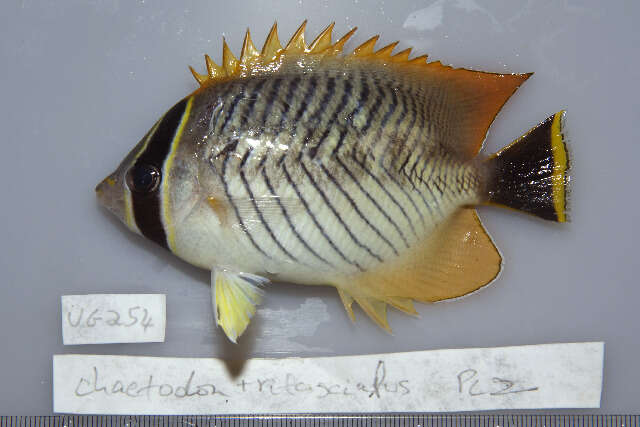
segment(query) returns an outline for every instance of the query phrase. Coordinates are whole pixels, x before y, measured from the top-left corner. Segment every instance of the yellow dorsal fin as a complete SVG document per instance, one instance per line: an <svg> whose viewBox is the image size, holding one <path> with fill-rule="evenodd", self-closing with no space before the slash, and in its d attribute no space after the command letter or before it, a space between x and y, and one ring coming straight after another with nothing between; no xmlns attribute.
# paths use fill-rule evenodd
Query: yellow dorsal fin
<svg viewBox="0 0 640 427"><path fill-rule="evenodd" d="M197 73L193 67L189 66L189 68L192 74L198 83L202 86L203 86L210 80L208 76Z"/></svg>
<svg viewBox="0 0 640 427"><path fill-rule="evenodd" d="M407 62L411 53L412 48L408 48L392 56L391 59L393 62L397 62L401 63L403 62Z"/></svg>
<svg viewBox="0 0 640 427"><path fill-rule="evenodd" d="M296 31L284 49L285 52L290 53L305 53L307 50L307 46L305 42L304 35L305 27L306 29L307 20L305 20Z"/></svg>
<svg viewBox="0 0 640 427"><path fill-rule="evenodd" d="M353 36L357 29L357 27L355 27L352 29L329 48L328 49L329 53L336 55L342 53L345 45L349 39Z"/></svg>
<svg viewBox="0 0 640 427"><path fill-rule="evenodd" d="M410 65L426 65L426 61L428 57L428 55L422 55L407 61L409 62L406 62Z"/></svg>
<svg viewBox="0 0 640 427"><path fill-rule="evenodd" d="M225 74L225 72L223 68L219 66L212 60L208 54L206 54L205 57L205 62L206 64L208 77L211 79L222 78Z"/></svg>
<svg viewBox="0 0 640 427"><path fill-rule="evenodd" d="M394 55L393 51L398 42L392 43L376 51L375 45L380 36L374 36L356 48L351 55L345 56L345 61L371 61L406 72L420 83L421 80L427 82L429 88L442 88L447 92L442 110L447 115L440 120L456 124L448 127L450 133L446 139L456 143L452 148L465 157L473 157L480 150L489 126L500 109L515 90L531 74L496 74L454 68L442 65L439 61L427 63L427 56L423 55L410 59L411 48L406 49ZM280 43L275 22L260 53L255 47L247 29L239 61L233 54L223 39L222 66L217 65L206 55L207 74L201 74L190 68L195 79L203 87L225 80L278 71L287 57L297 58L306 55L314 55L318 57L334 57L342 53L347 42L357 29L355 27L336 42L332 43L333 23L326 27L308 47L305 40L306 19L295 32L284 49Z"/></svg>
<svg viewBox="0 0 640 427"><path fill-rule="evenodd" d="M440 118L445 122L454 123L446 139L453 142L452 148L467 158L472 158L480 151L488 130L495 117L506 102L519 86L530 77L532 73L522 74L502 74L483 72L445 66L439 61L425 63L425 59L421 59L420 64L416 64L420 71L415 73L417 77L428 80L430 84L439 87L446 88L447 94L446 105L441 109L447 113ZM408 63L411 64L420 58L416 58Z"/></svg>
<svg viewBox="0 0 640 427"><path fill-rule="evenodd" d="M223 56L222 63L227 76L231 76L235 74L237 69L238 61L231 51L227 44L225 39L223 37Z"/></svg>
<svg viewBox="0 0 640 427"><path fill-rule="evenodd" d="M390 58L393 50L397 45L400 42L396 41L382 48L375 52L375 55L377 58L384 59Z"/></svg>
<svg viewBox="0 0 640 427"><path fill-rule="evenodd" d="M249 29L247 29L243 43L240 60L240 64L246 67L250 64L256 61L260 56L260 54L252 42Z"/></svg>
<svg viewBox="0 0 640 427"><path fill-rule="evenodd" d="M312 54L316 54L321 53L327 50L331 46L332 38L332 31L335 25L335 22L333 22L321 32L311 44L309 47L309 52Z"/></svg>
<svg viewBox="0 0 640 427"><path fill-rule="evenodd" d="M366 57L373 56L374 52L374 48L376 43L379 38L379 35L376 35L365 42L359 46L354 50L353 55L357 57Z"/></svg>
<svg viewBox="0 0 640 427"><path fill-rule="evenodd" d="M284 57L303 55L335 56L342 52L346 43L356 31L355 27L334 44L332 40L332 33L335 23L330 24L319 34L308 47L305 41L305 30L307 21L305 20L293 35L284 49L280 42L277 29L277 22L273 25L260 52L251 40L250 31L246 32L239 60L234 56L223 38L222 66L218 66L206 55L207 75L200 74L191 67L189 67L194 77L202 87L231 78L238 78L262 72L271 72L278 69Z"/></svg>
<svg viewBox="0 0 640 427"><path fill-rule="evenodd" d="M268 62L272 62L283 49L280 43L277 32L277 23L274 23L266 39L262 49L261 54L263 61Z"/></svg>
<svg viewBox="0 0 640 427"><path fill-rule="evenodd" d="M459 297L470 293L488 284L496 278L501 268L501 256L479 220L474 209L461 209L446 222L440 225L432 235L419 244L409 249L394 260L388 261L369 271L336 279L332 282L340 291L343 303L349 311L352 297L374 321L387 330L386 317L383 313L382 307L387 304L411 314L417 314L410 301L431 302Z"/></svg>

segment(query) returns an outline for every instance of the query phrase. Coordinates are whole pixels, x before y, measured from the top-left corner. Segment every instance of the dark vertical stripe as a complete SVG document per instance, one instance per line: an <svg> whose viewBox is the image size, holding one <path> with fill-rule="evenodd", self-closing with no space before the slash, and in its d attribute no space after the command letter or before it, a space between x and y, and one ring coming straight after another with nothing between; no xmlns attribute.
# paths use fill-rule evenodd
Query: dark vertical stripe
<svg viewBox="0 0 640 427"><path fill-rule="evenodd" d="M265 98L263 92L262 94L262 89L269 79L263 78L257 81L250 86L249 86L247 91L248 93L246 105L246 109L240 113L241 115L240 130L249 122L257 103L264 102Z"/></svg>
<svg viewBox="0 0 640 427"><path fill-rule="evenodd" d="M442 216L442 211L439 203L432 189L432 177L434 174L437 167L439 167L439 163L443 161L444 158L438 146L437 148L430 153L431 158L426 160L418 180L425 186L427 190L431 195L433 199L433 204L438 211ZM424 172L430 163L432 168L428 177L425 181L423 178Z"/></svg>
<svg viewBox="0 0 640 427"><path fill-rule="evenodd" d="M302 117L306 110L309 103L317 89L318 83L317 77L312 75L305 80L306 85L306 89L300 99L300 104L294 112L291 124L295 127ZM276 162L279 167L283 162L286 156L289 155L291 150L284 152ZM298 88L298 84L293 85L293 81L289 88L289 92L288 97L291 97ZM287 119L292 116L288 114L283 116L280 125L280 130L284 129L284 125ZM289 136L295 136L294 134Z"/></svg>
<svg viewBox="0 0 640 427"><path fill-rule="evenodd" d="M370 88L366 79L360 73L356 78L358 79L361 87L359 98L357 102L357 107L350 115L355 122L355 119L360 113L365 106L369 99L370 92Z"/></svg>
<svg viewBox="0 0 640 427"><path fill-rule="evenodd" d="M228 160L232 157L228 153L224 159L221 174L221 178L226 196L228 201L231 205L238 220L241 229L245 234L253 246L262 254L267 258L271 258L257 243L253 237L249 229L244 222L241 216L238 208L229 190L228 183L226 179L226 173Z"/></svg>
<svg viewBox="0 0 640 427"><path fill-rule="evenodd" d="M400 210L407 221L415 237L417 234L413 222L402 205L399 202L388 190L384 184L368 169L365 163L365 160L361 161L357 159L355 149L352 153L352 157L354 160L369 177L373 179L375 183L379 186L390 199Z"/></svg>
<svg viewBox="0 0 640 427"><path fill-rule="evenodd" d="M370 90L365 79L364 80L360 74L356 78L360 80L361 89L359 95L356 106L347 116L351 122L351 126L354 126L355 119L366 104L367 100L368 101ZM344 127L340 132L338 141L331 154L331 158L337 156L345 140L348 133L348 127Z"/></svg>
<svg viewBox="0 0 640 427"><path fill-rule="evenodd" d="M310 157L314 159L320 148L326 140L330 133L339 123L341 119L340 116L347 107L350 99L352 95L353 85L348 79L343 80L344 86L342 96L335 112L327 113L331 119L327 123L323 125L326 129L316 145L309 150ZM334 150L334 152L338 150L343 143L347 132L347 125L340 123L341 130L340 131L340 136L337 144Z"/></svg>
<svg viewBox="0 0 640 427"><path fill-rule="evenodd" d="M397 249L386 236L384 236L378 228L370 222L366 216L362 212L351 196L347 193L339 182L335 178L325 166L321 164L320 166L324 173L339 191L347 200L351 206L364 223L387 245L390 247L396 256L398 255Z"/></svg>
<svg viewBox="0 0 640 427"><path fill-rule="evenodd" d="M429 113L426 112L426 105L421 101L421 110L417 114L420 118L422 122L418 126L419 131L414 138L414 143L413 147L420 146L420 152L416 157L410 170L407 175L413 180L418 178L418 174L415 169L422 163L424 156L428 154L428 133L426 136L428 118L424 116ZM408 160L415 149L411 148L409 155Z"/></svg>
<svg viewBox="0 0 640 427"><path fill-rule="evenodd" d="M340 250L328 235L311 210L307 202L299 190L297 186L291 177L286 167L286 163L282 163L282 168L286 178L288 182L292 187L296 193L297 196L302 203L305 208L306 213L307 213L321 234L329 244L343 260L349 264L354 266L361 271L365 271L357 262L350 259L346 257L344 253Z"/></svg>
<svg viewBox="0 0 640 427"><path fill-rule="evenodd" d="M293 77L290 81L285 94L283 101L285 108L280 118L279 131L282 131L286 122L289 117L289 111L290 103L294 98L295 93L299 90L299 86L301 81L301 77Z"/></svg>
<svg viewBox="0 0 640 427"><path fill-rule="evenodd" d="M411 141L410 137L413 132L418 117L417 104L416 106L415 96L410 94L408 97L411 103L411 107L409 111L410 122L404 135L400 138L403 150L407 143L411 142L410 147L407 151L406 159L399 165L401 166L397 169L411 180L411 175L405 173L405 169L411 157L415 152L416 147L419 143L423 146L426 145L426 141L422 141L417 136ZM397 152L402 153L402 149Z"/></svg>
<svg viewBox="0 0 640 427"><path fill-rule="evenodd" d="M278 99L278 95L281 86L283 82L283 78L276 78L272 83L272 85L266 98L266 104L262 116L260 123L266 125L274 105Z"/></svg>
<svg viewBox="0 0 640 427"><path fill-rule="evenodd" d="M397 181L395 176L392 176L394 172L393 164L395 159L390 160L391 171L386 168L385 164L386 156L394 145L399 144L397 152L402 153L406 140L398 140L397 135L400 127L408 111L408 105L410 96L402 89L397 90L398 94L393 89L392 96L394 99L394 106L397 102L397 97L399 93L401 100L402 110L391 127L392 133L386 141L386 145L382 156L380 160L380 165L389 177L400 186L402 184ZM419 195L430 214L432 213L432 209L422 193L417 188L413 181L408 179L413 191ZM380 140L387 121L392 117L393 110L389 110L383 119L381 127L378 131L379 138ZM424 225L424 217L421 210L418 209L409 193L402 186L402 190L410 198ZM400 174L400 169L396 171ZM415 113L413 122L415 122Z"/></svg>
<svg viewBox="0 0 640 427"><path fill-rule="evenodd" d="M238 85L239 89L238 93L235 94L231 100L229 105L225 116L220 127L219 133L221 134L226 128L231 119L236 108L240 100L245 98L245 94L243 86ZM230 89L234 87L233 84Z"/></svg>
<svg viewBox="0 0 640 427"><path fill-rule="evenodd" d="M250 199L255 210L258 215L261 225L265 228L271 238L287 257L293 261L298 263L298 259L288 251L276 237L268 222L266 220L256 201L255 197L246 178L244 171L240 169L240 175L241 179Z"/></svg>
<svg viewBox="0 0 640 427"><path fill-rule="evenodd" d="M185 98L174 106L164 115L150 139L145 149L138 157L134 166L138 164L152 165L161 172L160 182L154 191L147 193L139 193L131 190L133 214L137 227L144 236L164 247L168 248L167 238L161 216L161 204L160 197L161 193L162 169L164 162L170 151L172 142L186 108L189 99Z"/></svg>
<svg viewBox="0 0 640 427"><path fill-rule="evenodd" d="M307 129L303 138L300 142L302 145L298 155L298 161L300 161L305 151L305 147L310 140L317 127L321 125L323 115L326 111L324 108L330 103L335 95L336 81L335 77L328 77L326 83L326 91L313 113L305 124L306 129ZM331 127L328 126L324 133L327 134L331 131Z"/></svg>
<svg viewBox="0 0 640 427"><path fill-rule="evenodd" d="M326 264L333 267L333 264L317 253L306 241L299 233L293 223L288 212L282 203L280 199L274 190L274 189L267 174L265 169L262 169L262 174L264 181L272 196L274 196L288 225L293 233L303 246L314 256Z"/></svg>
<svg viewBox="0 0 640 427"><path fill-rule="evenodd" d="M353 233L344 221L330 201L324 191L320 187L311 174L303 162L301 162L300 165L302 169L308 178L310 182L315 189L320 195L325 203L326 204L352 240L356 245L367 252L370 256L374 258L380 262L384 262L382 258L359 240Z"/></svg>
<svg viewBox="0 0 640 427"><path fill-rule="evenodd" d="M337 161L344 170L356 185L358 188L377 209L385 218L395 229L397 231L404 243L407 248L410 246L404 234L399 226L379 204L376 200L362 185L359 181L348 168L340 158L337 158Z"/></svg>
<svg viewBox="0 0 640 427"><path fill-rule="evenodd" d="M298 123L306 110L309 102L317 88L318 80L316 76L311 76L307 81L307 89L301 99L301 102L296 111L294 117L294 123Z"/></svg>
<svg viewBox="0 0 640 427"><path fill-rule="evenodd" d="M374 100L372 104L369 109L369 113L366 119L365 124L361 130L363 134L366 134L372 125L373 124L373 120L379 110L379 106L383 104L384 99L384 95L380 87L376 85L378 91Z"/></svg>

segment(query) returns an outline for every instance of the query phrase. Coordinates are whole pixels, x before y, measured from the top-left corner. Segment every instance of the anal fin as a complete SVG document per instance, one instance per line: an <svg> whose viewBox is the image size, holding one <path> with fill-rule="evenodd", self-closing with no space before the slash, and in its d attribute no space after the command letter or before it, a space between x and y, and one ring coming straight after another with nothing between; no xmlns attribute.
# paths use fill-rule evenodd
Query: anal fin
<svg viewBox="0 0 640 427"><path fill-rule="evenodd" d="M369 271L339 278L333 282L342 294L351 295L369 316L384 329L389 330L386 318L386 303L410 314L417 314L411 301L432 302L459 297L470 293L488 284L496 278L501 268L502 260L500 254L482 225L474 209L464 208L457 212L446 222L442 224L424 241L409 249L397 259L383 263Z"/></svg>
<svg viewBox="0 0 640 427"><path fill-rule="evenodd" d="M354 300L352 296L343 290L339 288L337 288L341 300L343 304L345 309L351 320L355 322L355 317L352 306Z"/></svg>
<svg viewBox="0 0 640 427"><path fill-rule="evenodd" d="M269 282L264 278L253 274L234 272L223 269L211 269L212 302L217 325L221 327L230 340L235 343L237 339L246 329L256 310L256 306L262 301L262 292L259 286Z"/></svg>
<svg viewBox="0 0 640 427"><path fill-rule="evenodd" d="M387 320L387 310L386 303L378 299L370 297L362 296L353 297L356 301L369 317L377 323L381 328L390 333L392 332Z"/></svg>

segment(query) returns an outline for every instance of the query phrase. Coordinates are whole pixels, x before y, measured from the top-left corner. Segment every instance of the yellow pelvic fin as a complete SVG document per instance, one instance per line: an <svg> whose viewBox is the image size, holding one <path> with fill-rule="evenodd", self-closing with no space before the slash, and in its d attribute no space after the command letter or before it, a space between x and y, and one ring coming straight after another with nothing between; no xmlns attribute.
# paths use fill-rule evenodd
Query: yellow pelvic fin
<svg viewBox="0 0 640 427"><path fill-rule="evenodd" d="M269 281L260 276L244 273L237 273L222 269L213 269L211 273L212 301L217 325L221 326L228 338L235 343L237 339L246 329L256 310L255 306L261 303L262 297L262 292L259 287Z"/></svg>
<svg viewBox="0 0 640 427"><path fill-rule="evenodd" d="M411 301L432 302L464 296L486 285L496 278L501 268L501 256L480 221L474 209L465 208L456 213L445 223L439 226L433 234L395 260L388 261L369 271L336 279L333 283L338 289L345 307L350 311L352 297L371 318L385 330L390 330L386 320L386 303L409 314L417 314Z"/></svg>

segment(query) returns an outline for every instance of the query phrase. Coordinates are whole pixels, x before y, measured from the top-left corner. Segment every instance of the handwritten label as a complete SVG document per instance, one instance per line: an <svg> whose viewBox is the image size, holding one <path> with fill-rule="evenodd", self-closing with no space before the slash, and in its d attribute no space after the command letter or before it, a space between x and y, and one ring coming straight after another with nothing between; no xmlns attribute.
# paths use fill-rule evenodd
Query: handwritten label
<svg viewBox="0 0 640 427"><path fill-rule="evenodd" d="M165 336L166 310L166 296L161 294L92 294L90 295L69 295L61 297L62 313L62 327L63 341L65 345L144 342L164 342Z"/></svg>
<svg viewBox="0 0 640 427"><path fill-rule="evenodd" d="M604 343L553 344L511 347L444 350L357 356L311 358L249 359L238 377L231 375L223 361L216 359L172 358L94 355L55 355L53 360L54 378L54 412L83 414L198 414L279 413L467 411L499 409L564 408L599 408L602 382Z"/></svg>

